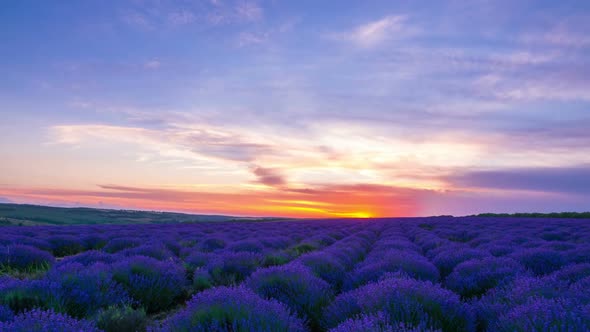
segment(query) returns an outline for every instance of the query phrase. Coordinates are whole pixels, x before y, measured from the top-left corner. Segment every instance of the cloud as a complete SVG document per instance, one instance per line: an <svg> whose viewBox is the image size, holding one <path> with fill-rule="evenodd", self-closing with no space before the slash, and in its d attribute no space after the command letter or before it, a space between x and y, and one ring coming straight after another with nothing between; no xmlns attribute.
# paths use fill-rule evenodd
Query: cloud
<svg viewBox="0 0 590 332"><path fill-rule="evenodd" d="M528 149L532 146L538 145L538 142L544 142L543 146L538 148L550 150L567 150L571 156L576 151L586 153L590 147L590 131L587 129L590 128L590 118L583 118L578 119L562 120L549 123L541 121L537 123L527 123L512 131L507 131L507 133L513 141L512 145L517 148Z"/></svg>
<svg viewBox="0 0 590 332"><path fill-rule="evenodd" d="M144 68L149 69L156 69L160 68L161 64L160 61L153 59L155 60L151 60L144 63Z"/></svg>
<svg viewBox="0 0 590 332"><path fill-rule="evenodd" d="M269 155L276 151L272 146L264 144L259 144L243 142L240 142L238 137L226 142L203 141L191 150L201 154L228 160L250 162L255 160L264 155Z"/></svg>
<svg viewBox="0 0 590 332"><path fill-rule="evenodd" d="M151 22L149 17L139 12L135 11L131 11L122 15L122 21L127 24L134 27L141 29L150 30L154 28Z"/></svg>
<svg viewBox="0 0 590 332"><path fill-rule="evenodd" d="M489 90L492 95L500 100L519 101L560 101L564 102L573 101L590 101L590 82L577 82L555 77L555 73L553 77L546 77L537 79L533 78L529 79L516 79L510 78L493 84L494 88Z"/></svg>
<svg viewBox="0 0 590 332"><path fill-rule="evenodd" d="M585 64L585 58L580 56L579 52L575 51L568 54L557 51L547 51L543 54L516 51L509 53L495 55L491 57L483 57L484 61L477 61L478 65L471 68L479 72L472 84L473 89L466 89L468 93L491 100L496 100L508 103L543 102L567 102L590 101L590 72Z"/></svg>
<svg viewBox="0 0 590 332"><path fill-rule="evenodd" d="M590 166L580 166L576 167L550 168L527 168L507 169L484 171L472 171L458 174L445 178L455 187L512 190L535 191L539 192L556 193L580 195L590 195Z"/></svg>
<svg viewBox="0 0 590 332"><path fill-rule="evenodd" d="M576 48L584 48L590 46L590 38L587 32L590 31L590 26L588 22L590 18L588 15L580 15L582 16L570 17L564 21L558 23L548 30L544 31L538 31L534 33L525 33L520 39L526 43L541 44L545 46Z"/></svg>
<svg viewBox="0 0 590 332"><path fill-rule="evenodd" d="M269 33L261 33L245 32L241 32L238 36L237 41L237 45L240 47L245 47L243 46L262 44L266 43L269 39Z"/></svg>
<svg viewBox="0 0 590 332"><path fill-rule="evenodd" d="M218 128L192 128L183 130L177 130L179 138L177 142L195 152L201 154L229 160L250 162L255 160L264 155L272 154L277 152L273 146L264 142L251 141L243 137L238 133Z"/></svg>
<svg viewBox="0 0 590 332"><path fill-rule="evenodd" d="M99 185L97 186L103 189L117 191L122 191L140 193L152 192L154 190L152 189L151 189L136 187L117 185Z"/></svg>
<svg viewBox="0 0 590 332"><path fill-rule="evenodd" d="M163 155L199 159L198 156L244 162L252 162L264 155L273 154L277 151L270 145L260 142L250 141L234 132L217 128L203 126L186 128L173 126L162 129L149 129L138 127L133 127L102 125L64 125L51 127L51 131L54 139L54 143L76 145L84 143L89 144L104 142L112 142L138 145L140 148L139 152L147 150L157 152Z"/></svg>
<svg viewBox="0 0 590 332"><path fill-rule="evenodd" d="M590 37L587 35L580 35L567 32L563 31L554 31L549 33L544 36L544 40L549 43L560 46L580 47L585 47L590 46Z"/></svg>
<svg viewBox="0 0 590 332"><path fill-rule="evenodd" d="M0 198L0 203L4 203L8 204L9 203L13 203L12 201L7 198L1 197Z"/></svg>
<svg viewBox="0 0 590 332"><path fill-rule="evenodd" d="M330 35L337 40L349 41L361 47L372 47L388 40L404 38L415 34L416 30L408 27L407 22L407 17L404 15L391 15L378 20L366 23L359 26L348 32Z"/></svg>
<svg viewBox="0 0 590 332"><path fill-rule="evenodd" d="M193 23L196 19L196 17L194 13L185 9L183 9L178 11L172 12L168 14L168 19L171 24L176 25L184 25Z"/></svg>
<svg viewBox="0 0 590 332"><path fill-rule="evenodd" d="M68 108L69 107L81 109L89 109L96 105L89 101L79 100L75 99L67 103Z"/></svg>
<svg viewBox="0 0 590 332"><path fill-rule="evenodd" d="M238 2L235 8L235 12L238 19L246 21L256 21L262 18L263 14L263 10L256 2L252 1L243 0Z"/></svg>
<svg viewBox="0 0 590 332"><path fill-rule="evenodd" d="M217 1L212 3L213 7L207 15L207 20L211 23L216 25L220 24L243 23L258 22L264 17L264 11L257 1L243 0L238 0L225 3L226 2Z"/></svg>
<svg viewBox="0 0 590 332"><path fill-rule="evenodd" d="M203 25L206 24L212 25L246 23L258 22L263 19L264 13L264 9L257 1L245 0L221 1L201 2L203 1L138 1L137 4L130 3L125 5L120 16L120 20L127 25L143 30L157 30L175 28L197 24Z"/></svg>
<svg viewBox="0 0 590 332"><path fill-rule="evenodd" d="M257 176L257 182L272 187L278 187L286 185L286 181L284 177L275 169L256 166L252 171L255 176Z"/></svg>
<svg viewBox="0 0 590 332"><path fill-rule="evenodd" d="M251 46L267 44L272 41L280 39L281 36L286 34L292 31L293 29L300 21L296 18L293 18L285 20L280 24L264 29L258 29L258 31L243 31L238 34L236 40L236 45L239 47Z"/></svg>

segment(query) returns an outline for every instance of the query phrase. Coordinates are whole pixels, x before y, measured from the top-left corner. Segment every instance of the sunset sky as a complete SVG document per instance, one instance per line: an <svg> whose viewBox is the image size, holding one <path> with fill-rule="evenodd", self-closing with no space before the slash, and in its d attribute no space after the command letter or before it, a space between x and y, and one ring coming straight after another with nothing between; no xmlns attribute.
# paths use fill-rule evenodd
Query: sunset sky
<svg viewBox="0 0 590 332"><path fill-rule="evenodd" d="M460 215L484 212L590 211L590 1L252 1L246 0L160 1L8 1L0 3L0 202L140 209L255 216L342 217Z"/></svg>

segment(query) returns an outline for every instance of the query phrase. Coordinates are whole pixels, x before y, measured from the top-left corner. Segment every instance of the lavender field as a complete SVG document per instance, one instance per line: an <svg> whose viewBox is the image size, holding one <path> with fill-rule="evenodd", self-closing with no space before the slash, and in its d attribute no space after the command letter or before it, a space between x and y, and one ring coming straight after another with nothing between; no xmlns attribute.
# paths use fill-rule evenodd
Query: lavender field
<svg viewBox="0 0 590 332"><path fill-rule="evenodd" d="M590 331L590 226L587 220L461 217L437 217L433 218L341 220L143 225L4 227L0 236L0 331L425 331Z"/></svg>

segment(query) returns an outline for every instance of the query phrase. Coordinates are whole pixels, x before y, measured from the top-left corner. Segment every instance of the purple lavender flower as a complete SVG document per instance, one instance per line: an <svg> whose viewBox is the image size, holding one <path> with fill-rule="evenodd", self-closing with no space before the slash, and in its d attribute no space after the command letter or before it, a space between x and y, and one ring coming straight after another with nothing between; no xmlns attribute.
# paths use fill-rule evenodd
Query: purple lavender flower
<svg viewBox="0 0 590 332"><path fill-rule="evenodd" d="M514 260L509 258L504 258L488 257L488 258L468 260L456 266L452 273L446 278L445 283L446 287L465 297L470 297L482 295L488 290L505 283L509 282L517 276L525 274L525 268Z"/></svg>
<svg viewBox="0 0 590 332"><path fill-rule="evenodd" d="M77 320L66 315L54 312L50 310L46 311L38 309L33 309L33 310L23 313L17 316L12 321L1 323L0 321L0 331L5 332L82 332L100 332L92 322L81 320Z"/></svg>
<svg viewBox="0 0 590 332"><path fill-rule="evenodd" d="M498 319L501 315L506 313L516 306L524 304L532 298L536 298L557 299L567 294L569 286L567 282L551 277L540 278L528 276L519 276L510 283L491 289L475 303L476 310L479 324L482 329L486 329Z"/></svg>
<svg viewBox="0 0 590 332"><path fill-rule="evenodd" d="M533 248L531 249L526 249L513 253L511 256L517 260L527 268L537 275L544 275L550 273L559 269L567 263L562 253L556 251L538 248Z"/></svg>
<svg viewBox="0 0 590 332"><path fill-rule="evenodd" d="M316 329L319 327L320 314L323 307L328 304L333 295L333 293L328 283L317 277L306 267L298 263L293 263L281 266L259 269L246 280L245 284L256 293L265 298L272 298L286 304L297 312L303 319L309 319L312 327Z"/></svg>
<svg viewBox="0 0 590 332"><path fill-rule="evenodd" d="M264 249L263 245L257 241L249 240L241 240L243 241L238 241L233 243L229 245L227 249L231 251L238 252L263 253Z"/></svg>
<svg viewBox="0 0 590 332"><path fill-rule="evenodd" d="M299 319L283 304L275 300L265 300L250 290L243 287L232 288L224 287L218 287L197 294L187 303L187 307L164 322L161 332L224 331L237 331L302 332L306 331L303 321Z"/></svg>
<svg viewBox="0 0 590 332"><path fill-rule="evenodd" d="M174 259L175 256L164 244L157 242L154 243L144 244L136 247L123 250L118 253L126 256L144 256L154 258L158 260L165 260Z"/></svg>
<svg viewBox="0 0 590 332"><path fill-rule="evenodd" d="M47 285L42 292L45 303L49 303L53 309L60 312L64 312L74 317L82 318L94 314L100 309L108 307L112 305L125 305L134 303L131 298L121 285L112 280L112 272L110 266L100 263L96 263L87 267L77 263L71 263L57 266L54 270L50 271L45 279Z"/></svg>
<svg viewBox="0 0 590 332"><path fill-rule="evenodd" d="M121 251L125 249L133 248L141 245L141 241L139 239L132 237L121 237L112 239L104 246L103 250L108 253L116 253Z"/></svg>
<svg viewBox="0 0 590 332"><path fill-rule="evenodd" d="M564 294L564 297L568 298L584 304L590 304L590 276L587 276L576 281L571 284L567 293L568 294Z"/></svg>
<svg viewBox="0 0 590 332"><path fill-rule="evenodd" d="M445 277L450 274L457 265L465 261L476 258L484 258L490 255L483 251L462 247L456 247L451 249L443 251L438 254L433 258L433 262L438 268L442 277Z"/></svg>
<svg viewBox="0 0 590 332"><path fill-rule="evenodd" d="M40 239L35 237L19 236L18 237L14 237L11 242L6 244L19 244L24 245L31 246L44 251L51 253L52 251L51 245L49 243L46 239ZM31 235L34 236L36 235Z"/></svg>
<svg viewBox="0 0 590 332"><path fill-rule="evenodd" d="M100 234L90 234L83 236L81 239L83 244L87 249L96 250L103 248L107 243L108 241L104 235Z"/></svg>
<svg viewBox="0 0 590 332"><path fill-rule="evenodd" d="M134 256L113 264L113 279L123 285L130 295L144 306L148 313L153 313L170 308L178 298L182 296L186 290L187 282L184 269L178 264L172 261L159 261L150 257L140 256Z"/></svg>
<svg viewBox="0 0 590 332"><path fill-rule="evenodd" d="M48 239L52 249L53 253L56 257L62 257L76 254L84 250L84 247L80 240L77 237L69 235L56 235L58 236L53 236Z"/></svg>
<svg viewBox="0 0 590 332"><path fill-rule="evenodd" d="M95 263L100 263L111 264L123 257L111 254L100 251L94 250L90 250L79 254L67 257L63 259L59 262L59 265L63 264L72 263L79 263L85 266L91 265Z"/></svg>
<svg viewBox="0 0 590 332"><path fill-rule="evenodd" d="M202 242L200 246L202 251L207 252L211 252L217 250L222 249L226 246L226 242L222 239L218 238L207 238Z"/></svg>
<svg viewBox="0 0 590 332"><path fill-rule="evenodd" d="M563 267L563 268L552 273L551 276L559 280L566 281L570 283L574 283L583 279L590 276L590 263L581 263L579 264L574 264Z"/></svg>
<svg viewBox="0 0 590 332"><path fill-rule="evenodd" d="M212 260L214 256L211 254L201 252L197 251L195 251L190 254L184 259L184 262L186 266L189 271L192 271L198 268L205 266Z"/></svg>
<svg viewBox="0 0 590 332"><path fill-rule="evenodd" d="M43 270L49 268L55 261L54 257L49 253L31 246L21 245L10 245L8 246L0 247L0 269L5 268L14 269L25 272L33 271L39 269Z"/></svg>
<svg viewBox="0 0 590 332"><path fill-rule="evenodd" d="M14 312L8 306L4 305L0 305L0 322L4 322L11 321L14 317Z"/></svg>
<svg viewBox="0 0 590 332"><path fill-rule="evenodd" d="M439 280L439 273L436 267L425 258L414 252L397 250L386 251L370 257L359 265L348 277L345 284L345 289L353 289L359 286L379 280L385 273L402 272L413 278L420 280L429 280L435 282Z"/></svg>
<svg viewBox="0 0 590 332"><path fill-rule="evenodd" d="M46 295L49 288L48 282L41 280L22 280L5 277L0 277L0 303L9 307L13 312L18 313L30 310L36 307L42 307L47 305L46 301L47 297Z"/></svg>
<svg viewBox="0 0 590 332"><path fill-rule="evenodd" d="M292 242L288 237L282 235L278 235L276 236L269 236L261 238L260 241L265 247L273 249L284 249L288 247Z"/></svg>
<svg viewBox="0 0 590 332"><path fill-rule="evenodd" d="M491 243L478 247L479 249L489 251L493 256L498 257L506 256L514 251L514 247L510 245L501 243Z"/></svg>
<svg viewBox="0 0 590 332"><path fill-rule="evenodd" d="M572 302L562 299L532 298L524 304L515 307L505 314L499 317L497 321L488 329L491 331L506 332L521 331L554 331L558 332L581 331L590 331L590 317Z"/></svg>
<svg viewBox="0 0 590 332"><path fill-rule="evenodd" d="M563 254L568 258L570 262L574 263L590 263L590 246L588 245L584 245L582 246L577 246L576 249L571 250L567 251Z"/></svg>
<svg viewBox="0 0 590 332"><path fill-rule="evenodd" d="M213 286L213 282L211 277L207 270L201 268L197 268L194 272L192 276L192 287L193 291L199 292L200 291L211 288Z"/></svg>
<svg viewBox="0 0 590 332"><path fill-rule="evenodd" d="M337 257L323 252L314 252L301 256L297 261L311 269L312 272L338 289L342 283L346 270L343 264L341 264Z"/></svg>
<svg viewBox="0 0 590 332"><path fill-rule="evenodd" d="M206 267L215 285L236 285L242 281L258 268L262 262L262 255L246 252L227 252L216 256Z"/></svg>
<svg viewBox="0 0 590 332"><path fill-rule="evenodd" d="M382 311L375 314L363 315L357 318L352 318L345 321L335 328L329 330L329 332L357 332L361 331L366 332L442 332L442 330L429 328L425 322L423 322L417 326L402 322L393 323Z"/></svg>
<svg viewBox="0 0 590 332"><path fill-rule="evenodd" d="M474 327L474 316L469 307L462 303L457 295L436 285L426 281L420 281L408 278L392 278L379 281L339 295L324 311L324 326L330 328L335 327L346 319L355 317L362 314L370 314L382 311L392 323L403 322L416 325L426 322L429 328L440 329L447 331L472 331Z"/></svg>
<svg viewBox="0 0 590 332"><path fill-rule="evenodd" d="M392 237L386 238L375 243L375 244L371 249L371 255L380 253L384 253L391 250L399 250L412 252L419 253L422 249L406 238L395 236L397 237Z"/></svg>
<svg viewBox="0 0 590 332"><path fill-rule="evenodd" d="M263 259L262 264L263 267L276 266L286 264L294 259L294 257L290 252L282 250L277 250L279 251L274 251L266 254Z"/></svg>

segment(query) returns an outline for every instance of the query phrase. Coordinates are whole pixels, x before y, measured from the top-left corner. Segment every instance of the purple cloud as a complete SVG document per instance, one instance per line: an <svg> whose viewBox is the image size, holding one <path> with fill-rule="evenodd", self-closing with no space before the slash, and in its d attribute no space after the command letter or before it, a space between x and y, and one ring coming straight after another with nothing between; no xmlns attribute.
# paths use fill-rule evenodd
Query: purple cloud
<svg viewBox="0 0 590 332"><path fill-rule="evenodd" d="M265 168L257 166L252 170L253 174L257 176L257 182L268 186L277 187L283 186L287 183L286 179L275 169L269 168Z"/></svg>
<svg viewBox="0 0 590 332"><path fill-rule="evenodd" d="M524 168L484 171L475 171L454 175L446 178L453 186L471 188L484 188L514 190L522 190L555 193L582 195L590 195L590 164L585 166L556 168Z"/></svg>

